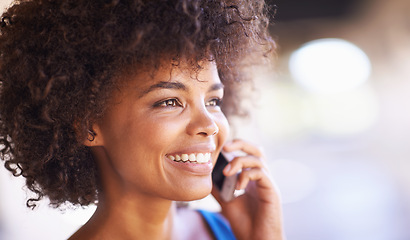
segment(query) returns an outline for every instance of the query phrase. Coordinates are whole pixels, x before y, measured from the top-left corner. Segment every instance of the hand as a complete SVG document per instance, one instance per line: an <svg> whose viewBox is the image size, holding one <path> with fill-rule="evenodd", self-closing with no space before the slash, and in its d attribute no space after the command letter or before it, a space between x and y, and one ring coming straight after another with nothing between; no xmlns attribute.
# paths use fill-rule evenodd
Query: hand
<svg viewBox="0 0 410 240"><path fill-rule="evenodd" d="M223 150L227 152L237 151L240 150L247 155L234 158L224 169L224 176L230 176L236 174L241 170L243 171L238 175L237 190L245 189L245 193L229 202L225 202L220 199L218 190L213 188L212 193L221 206L222 213L229 222L234 233L237 239L262 239L283 240L284 236L282 222L282 216L281 203L277 188L269 176L268 169L265 164L263 154L261 150L255 146L241 140L235 140L229 143L224 146Z"/></svg>

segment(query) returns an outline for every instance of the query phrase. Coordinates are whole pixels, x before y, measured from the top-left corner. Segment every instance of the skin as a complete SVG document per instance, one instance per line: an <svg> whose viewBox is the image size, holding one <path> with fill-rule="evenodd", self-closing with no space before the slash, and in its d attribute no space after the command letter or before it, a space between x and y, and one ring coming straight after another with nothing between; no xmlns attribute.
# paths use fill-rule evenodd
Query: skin
<svg viewBox="0 0 410 240"><path fill-rule="evenodd" d="M227 152L240 151L246 155L234 158L224 169L225 176L231 176L242 170L238 177L237 190L245 190L244 194L229 202L225 202L220 199L217 189L213 189L212 193L221 206L223 215L227 218L237 239L267 239L278 240L285 239L283 228L281 202L279 191L270 176L262 149L242 140L236 139L236 140L226 143L223 150Z"/></svg>
<svg viewBox="0 0 410 240"><path fill-rule="evenodd" d="M147 72L120 80L119 88L113 94L106 112L101 120L92 126L96 135L93 141L86 140L84 144L90 147L100 169L102 187L96 212L89 221L69 239L212 239L212 234L198 213L191 210L177 210L174 201L187 201L199 199L208 195L212 189L211 171L219 153L226 142L229 131L229 125L218 104L223 97L223 88L214 63L205 62L200 73L192 73L182 64L177 67L165 65L152 75ZM249 192L229 203L220 202L223 209L222 213L230 222L235 235L248 239L271 236L275 239L282 239L281 215L278 195L262 162L262 154L253 146L242 141L236 141L224 146L226 151L242 150L247 156L234 159L225 170L225 175L231 175L240 169L244 169L238 181L238 189L248 186ZM202 164L174 162L169 156L184 153L212 153L210 162ZM218 192L213 192L218 201Z"/></svg>

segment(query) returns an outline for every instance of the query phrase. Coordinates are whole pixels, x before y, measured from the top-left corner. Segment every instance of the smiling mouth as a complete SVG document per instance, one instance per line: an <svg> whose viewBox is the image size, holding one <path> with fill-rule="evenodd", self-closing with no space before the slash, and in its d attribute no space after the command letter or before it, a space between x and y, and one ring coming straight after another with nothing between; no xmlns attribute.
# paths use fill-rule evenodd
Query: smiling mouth
<svg viewBox="0 0 410 240"><path fill-rule="evenodd" d="M182 154L168 155L168 158L176 162L188 162L201 164L202 163L207 163L210 161L211 157L211 153L200 153L194 154L196 153L192 153L190 154Z"/></svg>

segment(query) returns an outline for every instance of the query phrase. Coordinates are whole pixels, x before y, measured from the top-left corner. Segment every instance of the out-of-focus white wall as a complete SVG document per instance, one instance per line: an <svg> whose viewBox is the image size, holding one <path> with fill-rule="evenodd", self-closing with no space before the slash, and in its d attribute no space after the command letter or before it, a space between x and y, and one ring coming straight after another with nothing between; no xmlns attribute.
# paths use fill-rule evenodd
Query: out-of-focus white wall
<svg viewBox="0 0 410 240"><path fill-rule="evenodd" d="M316 19L279 23L274 28L273 34L278 40L278 57L275 71L258 71L255 75L258 97L254 99L253 116L248 122L240 122L236 128L238 136L256 142L265 148L273 176L281 189L284 205L285 228L289 239L296 240L324 239L341 240L391 240L410 239L408 224L410 220L410 147L410 67L410 2L406 0L369 0L348 19ZM367 81L358 87L345 91L329 94L311 92L299 84L289 72L289 58L297 48L309 41L322 38L335 38L347 40L362 49L370 59L372 71ZM25 193L22 189L23 179L16 179L2 168L0 172L0 239L65 239L91 214L94 209L74 211L69 210L64 214L57 210L48 208L46 201L35 211L25 208ZM193 203L195 207L215 208L211 200ZM9 1L2 0L0 5L7 6Z"/></svg>
<svg viewBox="0 0 410 240"><path fill-rule="evenodd" d="M278 40L279 50L278 66L275 73L269 73L258 77L265 84L261 89L261 108L257 110L256 127L260 133L258 139L267 148L273 173L283 194L286 231L289 239L339 239L343 240L362 239L375 239L386 240L410 239L408 224L410 217L410 160L410 124L410 67L410 2L405 0L381 1L383 0L368 1L349 18L340 19L307 19L289 22L277 22L273 32ZM371 74L366 82L352 89L338 92L314 92L299 83L289 70L289 61L294 51L307 42L324 38L334 38L347 40L362 49L368 56L372 66ZM346 64L340 67L346 71L352 71ZM322 67L321 74L329 70ZM313 55L311 61L317 61ZM330 55L328 61L334 61Z"/></svg>
<svg viewBox="0 0 410 240"><path fill-rule="evenodd" d="M3 12L4 9L8 7L9 7L10 3L11 5L12 0L0 0L0 12Z"/></svg>

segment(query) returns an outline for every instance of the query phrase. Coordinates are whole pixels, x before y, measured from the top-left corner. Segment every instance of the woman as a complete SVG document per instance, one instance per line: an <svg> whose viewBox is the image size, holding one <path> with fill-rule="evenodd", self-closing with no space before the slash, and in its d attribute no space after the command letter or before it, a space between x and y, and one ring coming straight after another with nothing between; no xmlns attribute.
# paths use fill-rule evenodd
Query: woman
<svg viewBox="0 0 410 240"><path fill-rule="evenodd" d="M225 116L240 114L240 92L243 82L248 81L242 70L271 52L273 44L266 31L267 21L265 5L260 1L237 1L161 0L155 1L135 0L75 1L34 0L17 2L2 15L0 43L0 71L1 89L0 104L1 154L7 169L17 176L24 176L29 189L37 194L37 198L27 200L28 207L35 207L35 203L45 196L57 207L67 202L78 205L98 204L96 212L70 239L227 239L283 239L280 202L277 191L269 178L261 150L242 140L227 141L229 126ZM221 149L228 152L241 151L246 155L233 159L224 170L226 177L240 172L236 189L246 189L245 194L228 202L221 201L218 190L212 190L211 172ZM221 205L223 215L177 208L175 202L200 199L212 192Z"/></svg>

